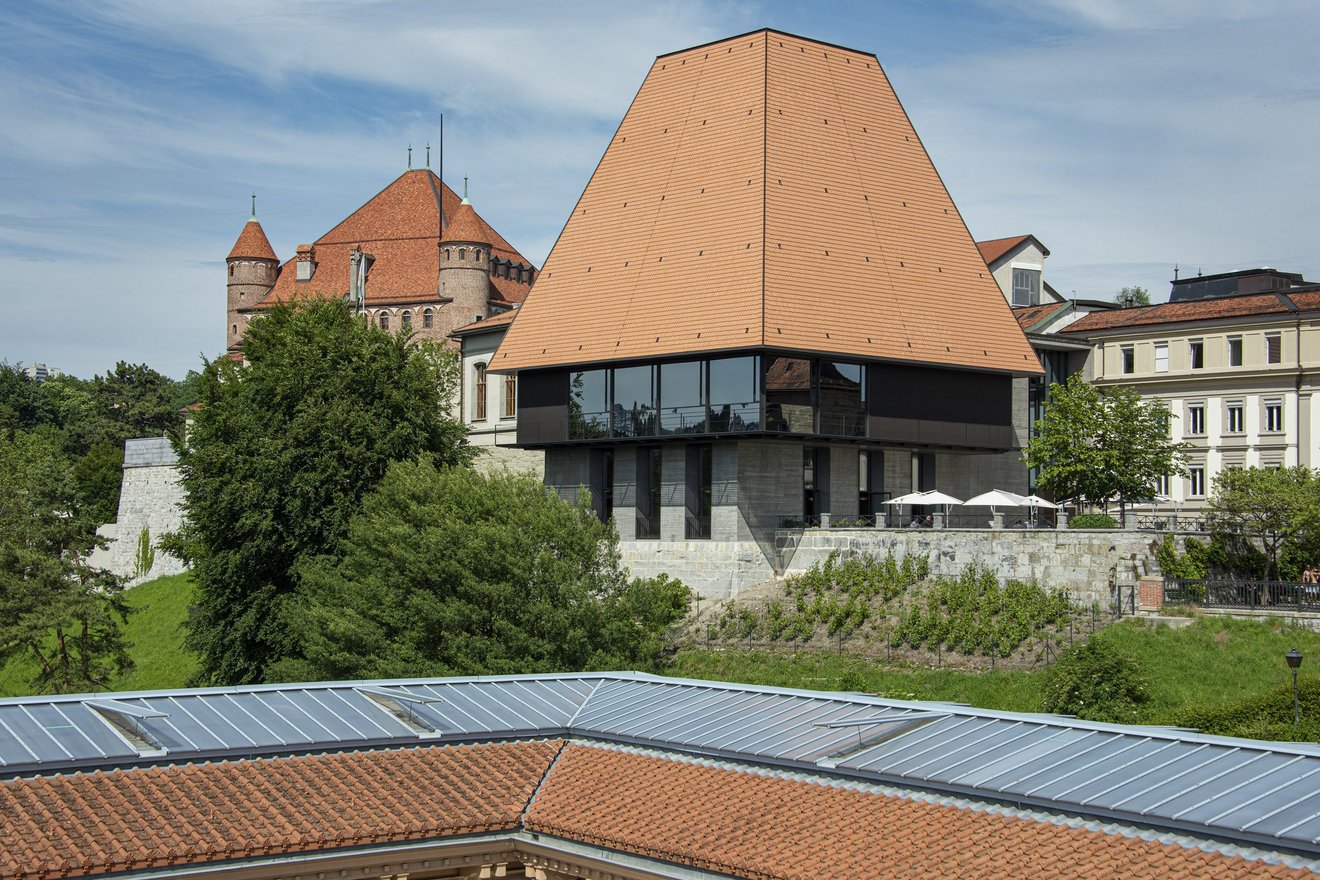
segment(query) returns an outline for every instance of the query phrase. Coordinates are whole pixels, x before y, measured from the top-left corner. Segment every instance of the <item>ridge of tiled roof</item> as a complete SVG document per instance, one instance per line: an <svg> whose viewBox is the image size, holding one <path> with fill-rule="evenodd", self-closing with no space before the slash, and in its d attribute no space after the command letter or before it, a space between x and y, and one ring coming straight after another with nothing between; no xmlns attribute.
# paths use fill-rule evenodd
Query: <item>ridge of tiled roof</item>
<svg viewBox="0 0 1320 880"><path fill-rule="evenodd" d="M1081 333L1119 328L1154 325L1190 321L1283 314L1293 311L1288 300L1300 308L1312 308L1320 306L1320 297L1290 291L1258 293L1157 304L1089 313L1060 331L1062 333Z"/></svg>
<svg viewBox="0 0 1320 880"><path fill-rule="evenodd" d="M1026 332L1030 332L1042 322L1064 309L1070 308L1072 304L1066 301L1045 303L1034 306L1014 307L1012 311L1020 327Z"/></svg>
<svg viewBox="0 0 1320 880"><path fill-rule="evenodd" d="M356 246L377 257L368 275L365 293L365 305L428 301L438 296L439 251L442 212L452 222L462 199L428 169L406 171L313 243L316 271L309 281L297 282L292 260L283 263L273 289L257 308L300 299L341 297L349 290L349 254ZM491 247L493 257L531 266L530 262L473 210L474 221ZM516 302L517 291L507 291L492 277L493 286L506 301Z"/></svg>
<svg viewBox="0 0 1320 880"><path fill-rule="evenodd" d="M255 259L274 260L278 259L259 221L254 215L246 223L226 259L244 258Z"/></svg>
<svg viewBox="0 0 1320 880"><path fill-rule="evenodd" d="M12 780L0 784L0 879L42 880L257 857L513 829L561 743L553 741L514 742L232 761Z"/></svg>
<svg viewBox="0 0 1320 880"><path fill-rule="evenodd" d="M519 314L519 310L510 310L463 326L454 330L450 335L455 336L478 332L490 331L502 327L506 327L514 321Z"/></svg>
<svg viewBox="0 0 1320 880"><path fill-rule="evenodd" d="M988 266L996 262L1006 254L1028 240L1033 239L1033 235L1027 234L1012 237L976 242L977 247Z"/></svg>
<svg viewBox="0 0 1320 880"><path fill-rule="evenodd" d="M1038 374L1039 365L876 57L767 29L657 58L565 225L520 315L491 364L496 371L763 347L1024 374Z"/></svg>

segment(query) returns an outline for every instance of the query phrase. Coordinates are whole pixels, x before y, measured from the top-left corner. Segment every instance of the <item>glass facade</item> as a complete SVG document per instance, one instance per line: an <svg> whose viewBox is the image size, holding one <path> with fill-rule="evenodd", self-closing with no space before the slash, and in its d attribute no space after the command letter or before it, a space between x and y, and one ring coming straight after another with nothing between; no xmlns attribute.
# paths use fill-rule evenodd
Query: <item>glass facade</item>
<svg viewBox="0 0 1320 880"><path fill-rule="evenodd" d="M606 438L610 436L609 413L609 370L597 370L573 372L569 374L570 383L568 409L570 438L578 439Z"/></svg>

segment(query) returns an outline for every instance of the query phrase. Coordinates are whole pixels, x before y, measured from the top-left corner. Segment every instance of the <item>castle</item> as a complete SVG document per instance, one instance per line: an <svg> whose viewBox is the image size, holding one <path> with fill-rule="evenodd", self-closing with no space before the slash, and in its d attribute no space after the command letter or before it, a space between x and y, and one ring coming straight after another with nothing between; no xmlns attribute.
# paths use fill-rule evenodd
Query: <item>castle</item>
<svg viewBox="0 0 1320 880"><path fill-rule="evenodd" d="M241 357L243 335L250 320L272 305L313 298L343 298L385 331L412 330L416 336L456 346L452 332L519 307L536 276L536 268L476 213L466 197L461 198L428 169L406 171L366 203L311 244L299 245L294 258L281 264L254 212L227 257L227 350L231 357Z"/></svg>

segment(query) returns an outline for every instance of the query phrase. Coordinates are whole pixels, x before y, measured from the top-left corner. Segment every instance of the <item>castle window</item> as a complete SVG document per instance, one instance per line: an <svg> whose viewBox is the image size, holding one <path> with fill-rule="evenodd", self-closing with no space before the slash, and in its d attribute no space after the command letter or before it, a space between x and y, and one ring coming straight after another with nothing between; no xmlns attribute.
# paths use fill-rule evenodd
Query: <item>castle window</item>
<svg viewBox="0 0 1320 880"><path fill-rule="evenodd" d="M388 330L390 325L389 320L389 315L386 311L381 311L378 316L379 326L381 330Z"/></svg>
<svg viewBox="0 0 1320 880"><path fill-rule="evenodd" d="M410 329L412 324L412 313L408 310L404 310L401 315L401 326L405 329Z"/></svg>
<svg viewBox="0 0 1320 880"><path fill-rule="evenodd" d="M238 331L238 325L234 323L231 327L231 335L237 335Z"/></svg>
<svg viewBox="0 0 1320 880"><path fill-rule="evenodd" d="M466 248L460 248L458 252L458 256L460 260L466 259Z"/></svg>
<svg viewBox="0 0 1320 880"><path fill-rule="evenodd" d="M516 374L509 374L505 376L503 386L503 399L502 418L511 418L515 416L516 412L516 387L517 379Z"/></svg>
<svg viewBox="0 0 1320 880"><path fill-rule="evenodd" d="M444 252L444 257L447 261L450 258L451 254L450 249L445 247Z"/></svg>
<svg viewBox="0 0 1320 880"><path fill-rule="evenodd" d="M232 263L229 267L229 273L230 277L233 277L235 273L235 267Z"/></svg>
<svg viewBox="0 0 1320 880"><path fill-rule="evenodd" d="M476 262L480 263L482 259L482 252L478 249L474 249L474 255Z"/></svg>
<svg viewBox="0 0 1320 880"><path fill-rule="evenodd" d="M475 377L475 384L473 402L473 420L484 420L487 415L487 380L485 364L477 364L474 369Z"/></svg>
<svg viewBox="0 0 1320 880"><path fill-rule="evenodd" d="M423 328L428 329L433 327L434 312L430 307L423 310Z"/></svg>

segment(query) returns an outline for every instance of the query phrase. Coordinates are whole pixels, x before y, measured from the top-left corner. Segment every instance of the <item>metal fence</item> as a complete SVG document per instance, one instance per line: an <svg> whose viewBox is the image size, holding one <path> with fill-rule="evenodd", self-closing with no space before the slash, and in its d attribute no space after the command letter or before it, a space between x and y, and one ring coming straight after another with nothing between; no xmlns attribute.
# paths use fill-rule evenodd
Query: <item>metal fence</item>
<svg viewBox="0 0 1320 880"><path fill-rule="evenodd" d="M1320 584L1306 584L1276 581L1211 579L1186 579L1164 578L1164 600L1166 604L1195 604L1203 607L1291 612L1320 612Z"/></svg>

